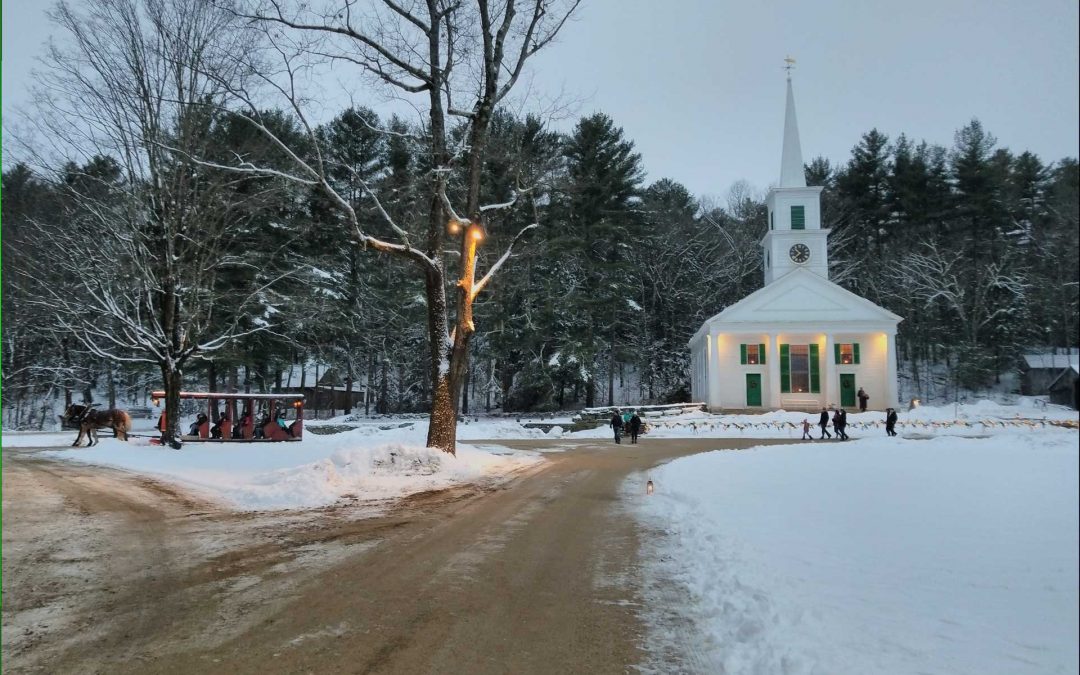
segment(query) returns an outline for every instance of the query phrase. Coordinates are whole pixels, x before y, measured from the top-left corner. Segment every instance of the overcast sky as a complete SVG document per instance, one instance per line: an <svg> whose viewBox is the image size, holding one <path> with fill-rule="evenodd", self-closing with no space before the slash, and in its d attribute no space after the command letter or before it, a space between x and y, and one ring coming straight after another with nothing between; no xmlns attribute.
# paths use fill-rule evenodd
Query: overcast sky
<svg viewBox="0 0 1080 675"><path fill-rule="evenodd" d="M839 0L722 2L715 0L585 0L576 20L565 28L560 41L533 60L531 91L549 96L562 92L575 103L572 117L556 124L568 129L577 117L599 111L610 115L642 153L649 180L670 176L698 195L725 196L732 183L743 178L762 190L779 179L784 103L783 58L790 53L798 62L793 76L804 159L819 155L844 163L860 135L874 126L893 137L900 133L951 147L954 131L975 116L1008 149L1034 151L1047 162L1080 154L1080 11L1076 0L905 0L901 2ZM26 103L31 70L51 29L38 0L3 1L3 114L7 125L17 107Z"/></svg>

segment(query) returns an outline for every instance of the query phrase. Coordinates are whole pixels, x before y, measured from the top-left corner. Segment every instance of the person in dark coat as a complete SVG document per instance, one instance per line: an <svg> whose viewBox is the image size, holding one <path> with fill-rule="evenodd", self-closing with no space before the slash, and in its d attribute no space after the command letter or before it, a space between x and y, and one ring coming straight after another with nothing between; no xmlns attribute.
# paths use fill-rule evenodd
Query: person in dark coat
<svg viewBox="0 0 1080 675"><path fill-rule="evenodd" d="M896 436L895 428L898 418L896 411L892 408L887 408L886 425L886 431L888 436Z"/></svg>
<svg viewBox="0 0 1080 675"><path fill-rule="evenodd" d="M820 414L819 423L821 430L821 439L832 438L828 431L829 419L828 410L823 407Z"/></svg>
<svg viewBox="0 0 1080 675"><path fill-rule="evenodd" d="M840 419L839 433L842 440L848 440L848 436L846 432L847 420L847 414L845 409L841 408L838 411Z"/></svg>
<svg viewBox="0 0 1080 675"><path fill-rule="evenodd" d="M858 390L857 395L859 402L859 406L860 412L866 413L867 409L867 404L869 397L861 386Z"/></svg>
<svg viewBox="0 0 1080 675"><path fill-rule="evenodd" d="M642 425L642 421L639 415L634 410L632 416L629 421L629 426L632 444L636 444Z"/></svg>
<svg viewBox="0 0 1080 675"><path fill-rule="evenodd" d="M615 444L621 444L621 435L623 427L623 423L622 416L617 409L613 414L609 425L613 428Z"/></svg>

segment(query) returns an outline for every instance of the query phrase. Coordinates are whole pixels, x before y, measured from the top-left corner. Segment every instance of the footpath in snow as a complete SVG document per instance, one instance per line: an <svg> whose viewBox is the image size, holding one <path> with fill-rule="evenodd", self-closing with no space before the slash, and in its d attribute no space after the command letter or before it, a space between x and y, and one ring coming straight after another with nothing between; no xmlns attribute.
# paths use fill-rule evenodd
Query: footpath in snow
<svg viewBox="0 0 1080 675"><path fill-rule="evenodd" d="M693 671L737 673L1078 673L1080 506L1077 431L1040 427L1032 431L1000 430L987 438L936 437L925 440L877 437L847 442L820 441L703 454L676 460L649 473L657 489L651 497L641 493L646 476L634 476L624 485L624 495L643 524L655 534L643 542L649 641L657 671L665 671L663 652L687 654L686 640L692 640ZM702 632L691 638L681 633L689 622Z"/></svg>

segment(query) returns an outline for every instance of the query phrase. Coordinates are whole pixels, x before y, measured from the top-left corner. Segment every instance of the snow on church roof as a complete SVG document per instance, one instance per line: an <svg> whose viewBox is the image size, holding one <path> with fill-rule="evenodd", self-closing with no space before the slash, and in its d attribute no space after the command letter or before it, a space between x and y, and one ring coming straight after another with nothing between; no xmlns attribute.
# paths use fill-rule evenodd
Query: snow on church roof
<svg viewBox="0 0 1080 675"><path fill-rule="evenodd" d="M695 340L712 325L723 325L735 330L742 324L766 324L787 330L798 324L808 325L807 330L836 329L844 324L854 325L859 324L895 325L904 319L899 316L809 270L798 268L768 285L754 292L705 321L691 340Z"/></svg>

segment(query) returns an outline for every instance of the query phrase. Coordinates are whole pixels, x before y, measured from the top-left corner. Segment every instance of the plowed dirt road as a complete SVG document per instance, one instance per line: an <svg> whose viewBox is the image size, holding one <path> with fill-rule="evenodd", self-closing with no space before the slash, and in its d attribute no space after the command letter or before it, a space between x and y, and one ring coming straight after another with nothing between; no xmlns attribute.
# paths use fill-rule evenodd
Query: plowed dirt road
<svg viewBox="0 0 1080 675"><path fill-rule="evenodd" d="M637 447L599 442L491 441L520 449L556 445L569 448L505 482L421 494L373 511L371 505L343 506L301 512L235 513L202 501L165 484L120 471L38 459L33 450L3 450L3 666L7 673L625 673L644 661L644 630L639 617L638 528L625 510L627 500L641 497L619 495L625 477L672 458L712 449L750 447L764 441L646 439Z"/></svg>

